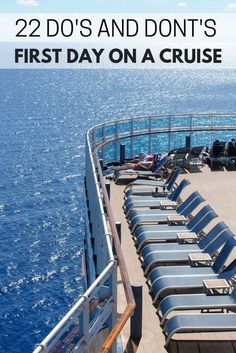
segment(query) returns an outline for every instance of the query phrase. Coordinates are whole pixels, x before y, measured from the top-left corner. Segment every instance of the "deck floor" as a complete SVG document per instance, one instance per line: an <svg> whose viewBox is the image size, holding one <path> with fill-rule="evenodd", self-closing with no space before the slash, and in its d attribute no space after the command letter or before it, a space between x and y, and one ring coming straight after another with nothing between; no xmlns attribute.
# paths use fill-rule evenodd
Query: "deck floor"
<svg viewBox="0 0 236 353"><path fill-rule="evenodd" d="M122 207L123 203L123 194L124 186L112 184L111 185L111 202L115 220L121 222L122 226L122 238L121 243L126 262L131 284L138 284L143 286L143 332L141 340L135 341L130 339L130 323L128 322L123 330L121 337L124 352L151 353L167 353L166 349L164 348L165 338L159 325L159 319L157 315L150 296L148 292L148 288L144 274L132 239ZM215 210L220 217L211 223L211 226L220 220L224 220L229 226L232 231L236 234L236 219L235 215L236 205L236 172L221 171L215 172L211 172L208 167L204 167L200 173L182 174L179 179L187 178L191 181L191 185L183 192L183 200L193 191L199 191L206 200ZM205 336L205 340L197 341L199 336L195 334L181 335L173 340L170 345L168 351L170 353L236 353L236 334L232 333L225 333L223 334L213 334ZM126 302L122 284L118 272L118 310L121 314L126 305Z"/></svg>

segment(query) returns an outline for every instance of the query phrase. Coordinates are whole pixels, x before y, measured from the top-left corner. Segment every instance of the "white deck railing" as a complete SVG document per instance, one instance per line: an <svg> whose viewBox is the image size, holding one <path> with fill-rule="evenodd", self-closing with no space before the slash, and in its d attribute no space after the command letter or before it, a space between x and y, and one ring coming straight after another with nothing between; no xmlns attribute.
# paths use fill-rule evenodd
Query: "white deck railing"
<svg viewBox="0 0 236 353"><path fill-rule="evenodd" d="M145 152L166 151L179 147L185 146L185 138L187 135L191 137L192 145L201 145L210 146L214 139L229 138L234 130L236 135L236 113L225 114L221 114L197 114L152 116L146 117L135 117L112 121L105 122L94 127L91 132L91 138L94 147L102 143L106 143L106 148L103 148L100 153L100 158L107 162L110 160L119 160L119 143L123 141L126 145L126 157L132 157L140 151L140 144Z"/></svg>
<svg viewBox="0 0 236 353"><path fill-rule="evenodd" d="M98 180L89 139L89 134L88 132L86 144L86 173L87 197L89 205L90 217L90 221L92 225L91 235L95 240L94 250L97 255L98 261L96 265L96 269L98 276L89 288L79 299L76 303L42 342L35 347L34 353L47 352L66 352L69 348L71 352L89 352L90 347L94 339L103 328L106 323L110 332L115 323L117 318L116 309L116 262L114 258L112 247L111 233L108 229L106 216L104 209L103 198ZM113 352L117 351L114 346Z"/></svg>

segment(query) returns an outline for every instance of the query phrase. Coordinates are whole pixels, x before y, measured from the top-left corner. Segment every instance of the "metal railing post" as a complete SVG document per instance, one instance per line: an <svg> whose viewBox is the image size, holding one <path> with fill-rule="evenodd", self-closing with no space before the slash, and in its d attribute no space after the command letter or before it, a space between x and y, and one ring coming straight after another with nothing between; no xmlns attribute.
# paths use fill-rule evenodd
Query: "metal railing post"
<svg viewBox="0 0 236 353"><path fill-rule="evenodd" d="M142 289L142 285L134 284L133 286L132 284L132 289L136 305L134 312L131 318L130 325L130 334L131 338L138 339L142 337L142 300L143 296Z"/></svg>
<svg viewBox="0 0 236 353"><path fill-rule="evenodd" d="M148 152L150 155L151 151L151 141L152 133L151 135L152 127L151 129L152 122L152 118L150 115L149 120L148 135Z"/></svg>
<svg viewBox="0 0 236 353"><path fill-rule="evenodd" d="M115 160L119 159L118 158L118 139L119 135L118 128L118 121L116 121L115 124L115 138L116 136L115 145Z"/></svg>
<svg viewBox="0 0 236 353"><path fill-rule="evenodd" d="M110 182L106 181L105 185L106 187L107 193L110 201L111 188L111 186Z"/></svg>
<svg viewBox="0 0 236 353"><path fill-rule="evenodd" d="M191 136L189 135L190 136L185 136L185 146L186 148L190 148L191 146Z"/></svg>
<svg viewBox="0 0 236 353"><path fill-rule="evenodd" d="M134 125L133 118L131 118L131 137L130 152L130 157L133 158L134 158L134 152L133 139Z"/></svg>
<svg viewBox="0 0 236 353"><path fill-rule="evenodd" d="M190 135L191 137L193 126L193 117L194 116L190 115Z"/></svg>
<svg viewBox="0 0 236 353"><path fill-rule="evenodd" d="M90 318L89 311L89 304L87 301L86 306L82 313L82 319L83 333L84 347L84 351L85 353L89 353L89 316Z"/></svg>
<svg viewBox="0 0 236 353"><path fill-rule="evenodd" d="M124 144L120 144L120 165L123 165L125 161L126 149L126 145Z"/></svg>
<svg viewBox="0 0 236 353"><path fill-rule="evenodd" d="M121 245L121 222L117 222L115 223L118 235L120 243Z"/></svg>
<svg viewBox="0 0 236 353"><path fill-rule="evenodd" d="M105 141L105 125L106 127L105 122L102 127L102 140L103 144ZM105 157L105 150L103 147L102 152L102 158L104 161Z"/></svg>
<svg viewBox="0 0 236 353"><path fill-rule="evenodd" d="M171 133L170 130L171 132L171 116L169 116L168 119L168 131L169 129L168 134L168 151L170 151L171 147L171 135L170 137Z"/></svg>
<svg viewBox="0 0 236 353"><path fill-rule="evenodd" d="M117 232L120 244L121 246L121 222L115 222ZM117 253L116 255L116 250L113 242L113 252L116 257Z"/></svg>
<svg viewBox="0 0 236 353"><path fill-rule="evenodd" d="M99 159L100 164L103 171L104 164L104 160L103 159Z"/></svg>

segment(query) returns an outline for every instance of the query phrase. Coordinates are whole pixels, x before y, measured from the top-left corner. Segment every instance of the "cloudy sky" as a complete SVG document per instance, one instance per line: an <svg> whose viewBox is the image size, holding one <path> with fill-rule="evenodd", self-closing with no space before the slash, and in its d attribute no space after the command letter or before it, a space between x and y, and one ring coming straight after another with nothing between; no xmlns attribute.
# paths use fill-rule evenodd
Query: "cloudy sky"
<svg viewBox="0 0 236 353"><path fill-rule="evenodd" d="M203 13L236 12L236 0L0 0L0 12L13 12L17 13L22 12L87 12L144 12L182 12L194 13L199 12Z"/></svg>

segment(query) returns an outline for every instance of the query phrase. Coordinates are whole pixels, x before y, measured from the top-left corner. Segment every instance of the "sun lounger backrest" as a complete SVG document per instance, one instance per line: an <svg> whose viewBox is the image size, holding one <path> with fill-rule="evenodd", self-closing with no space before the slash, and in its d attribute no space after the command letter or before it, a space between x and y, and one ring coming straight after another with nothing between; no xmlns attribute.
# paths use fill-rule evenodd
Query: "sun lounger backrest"
<svg viewBox="0 0 236 353"><path fill-rule="evenodd" d="M181 213L182 215L186 217L191 214L192 211L204 201L205 201L201 195L199 195L186 207L185 208Z"/></svg>
<svg viewBox="0 0 236 353"><path fill-rule="evenodd" d="M191 148L189 147L179 147L181 148L177 148L175 151L175 153L179 154L177 153L183 153L184 154L189 153Z"/></svg>
<svg viewBox="0 0 236 353"><path fill-rule="evenodd" d="M210 205L206 205L191 219L187 226L188 226L188 229L194 229L202 220L206 218L209 213L214 212L214 211ZM206 224L209 223L208 221ZM192 230L194 231L196 230Z"/></svg>
<svg viewBox="0 0 236 353"><path fill-rule="evenodd" d="M231 253L233 249L236 245L236 241L234 237L234 234L228 229L227 231L231 236L229 240L227 240L227 241L221 250L215 261L213 265L213 270L217 273L218 273L223 270L222 269L225 264L226 261Z"/></svg>
<svg viewBox="0 0 236 353"><path fill-rule="evenodd" d="M197 234L201 232L212 220L218 216L214 210L212 210L203 217L191 230L193 232L197 233Z"/></svg>
<svg viewBox="0 0 236 353"><path fill-rule="evenodd" d="M202 239L198 244L201 249L203 249L207 247L213 240L220 236L221 236L222 232L229 228L228 227L223 221L213 227Z"/></svg>
<svg viewBox="0 0 236 353"><path fill-rule="evenodd" d="M236 148L234 144L230 141L227 145L227 156L230 157L235 157L236 155Z"/></svg>
<svg viewBox="0 0 236 353"><path fill-rule="evenodd" d="M173 157L173 161L179 160L180 159L184 159L184 158L188 153L189 155L189 153L191 149L188 147L184 147L182 148L178 148L175 152L174 156Z"/></svg>
<svg viewBox="0 0 236 353"><path fill-rule="evenodd" d="M192 147L192 149L191 149L189 154L188 157L188 158L192 159L190 158L198 158L202 152L204 147L205 146L195 146L197 147Z"/></svg>
<svg viewBox="0 0 236 353"><path fill-rule="evenodd" d="M182 169L180 168L176 168L173 173L170 179L168 180L167 185L167 189L170 190L171 190L174 184L178 177L181 172Z"/></svg>
<svg viewBox="0 0 236 353"><path fill-rule="evenodd" d="M231 264L227 266L227 268L219 274L219 278L222 278L228 281L230 281L234 276L235 278L236 272L236 259L234 260L233 260Z"/></svg>
<svg viewBox="0 0 236 353"><path fill-rule="evenodd" d="M183 201L177 208L178 212L180 213L195 199L199 196L200 196L199 192L196 191L196 192L191 193L186 200Z"/></svg>
<svg viewBox="0 0 236 353"><path fill-rule="evenodd" d="M227 229L224 231L217 237L211 242L208 245L204 250L204 252L209 253L212 257L216 252L216 251L222 247L225 243L232 235L228 232L227 233Z"/></svg>
<svg viewBox="0 0 236 353"><path fill-rule="evenodd" d="M169 158L170 157L166 156L160 160L156 159L158 158L156 156L154 160L154 165L152 169L152 171L154 174L159 172L164 165L166 164L169 159Z"/></svg>
<svg viewBox="0 0 236 353"><path fill-rule="evenodd" d="M217 158L215 157L219 157L223 155L225 147L225 142L221 142L217 141L218 142L214 142L212 147L211 156Z"/></svg>
<svg viewBox="0 0 236 353"><path fill-rule="evenodd" d="M168 184L174 174L176 170L177 169L172 169L165 181L165 184Z"/></svg>
<svg viewBox="0 0 236 353"><path fill-rule="evenodd" d="M186 179L183 179L175 190L170 194L169 199L173 201L177 201L177 200L179 197L181 193L186 186L190 184L190 181Z"/></svg>

